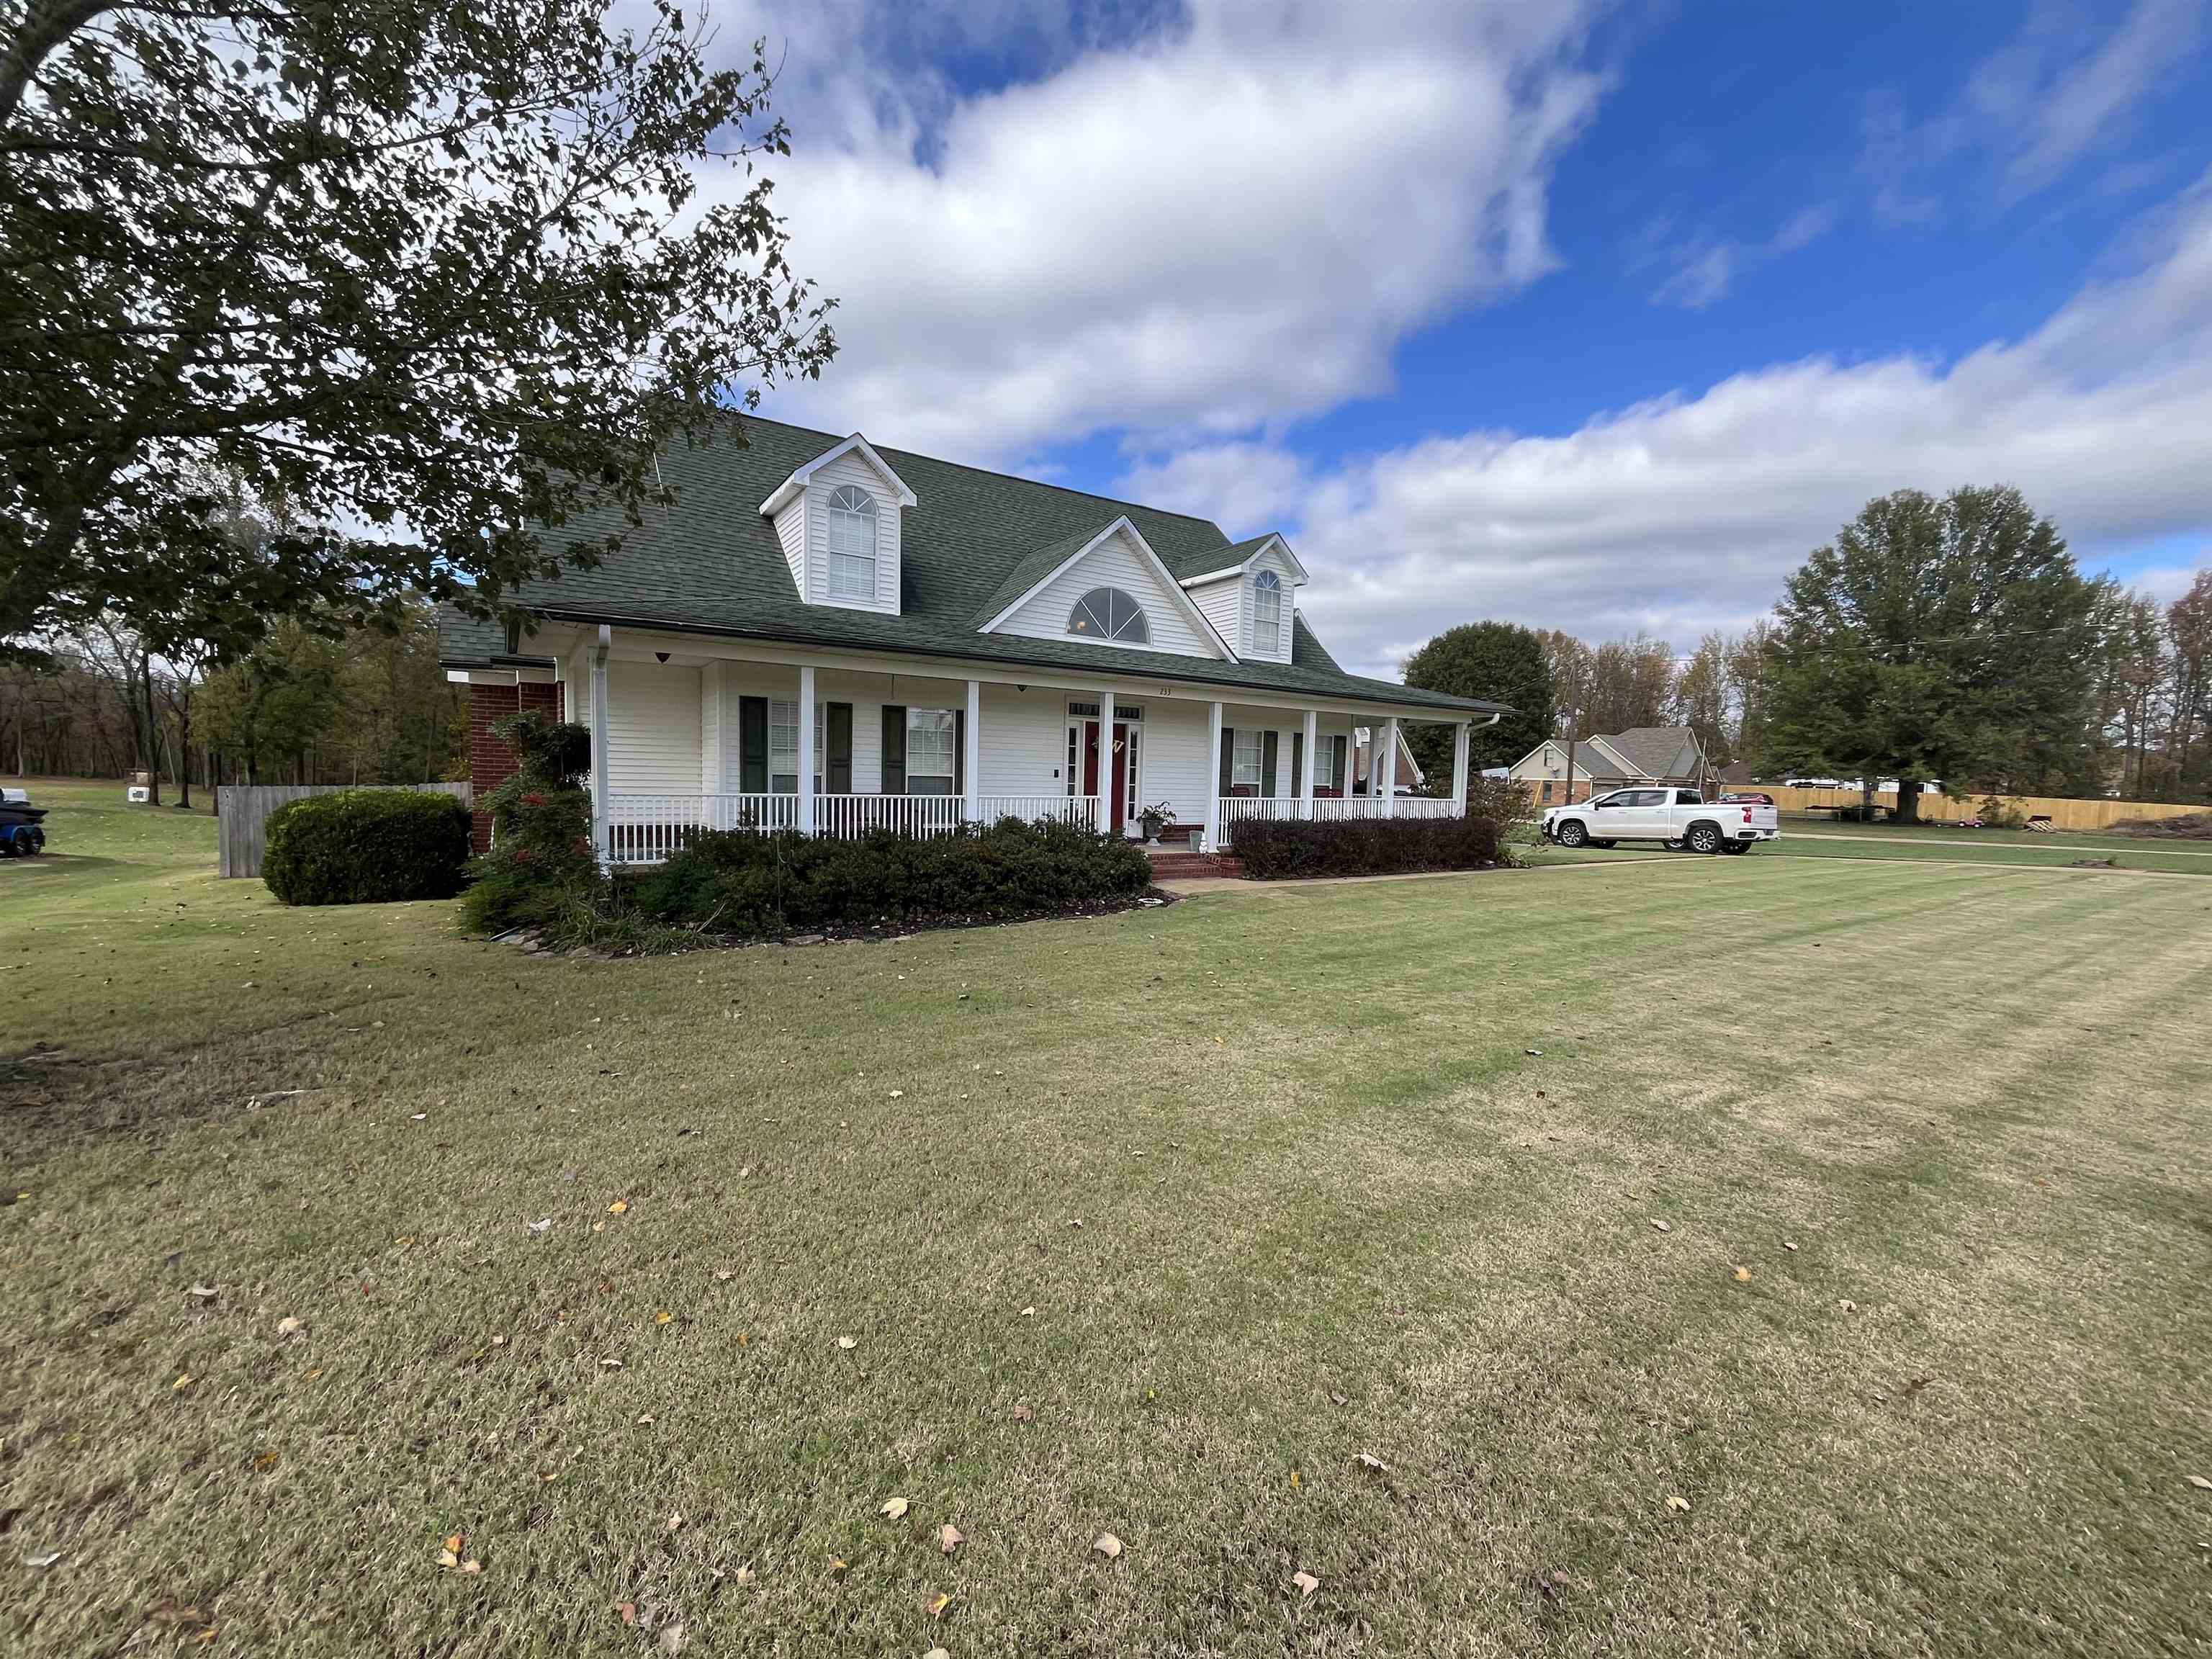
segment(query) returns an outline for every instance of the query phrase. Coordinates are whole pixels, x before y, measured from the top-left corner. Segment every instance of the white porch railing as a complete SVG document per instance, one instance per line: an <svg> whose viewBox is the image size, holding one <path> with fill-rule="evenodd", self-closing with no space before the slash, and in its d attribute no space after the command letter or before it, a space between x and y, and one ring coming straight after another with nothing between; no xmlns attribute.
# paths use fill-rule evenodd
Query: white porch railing
<svg viewBox="0 0 2212 1659"><path fill-rule="evenodd" d="M1251 820L1331 822L1394 817L1411 818L1440 818L1457 816L1460 810L1449 799L1399 797L1393 802L1378 796L1317 797L1310 801L1296 798L1218 797L1217 802L1222 847L1233 846L1235 823Z"/></svg>
<svg viewBox="0 0 2212 1659"><path fill-rule="evenodd" d="M1003 817L1012 817L1030 823L1066 822L1095 832L1098 823L1099 798L1094 795L1040 794L1036 795L986 795L980 797L981 819L988 824Z"/></svg>
<svg viewBox="0 0 2212 1659"><path fill-rule="evenodd" d="M646 795L615 793L608 797L608 862L616 865L647 865L665 861L701 830L752 830L763 832L796 829L799 819L799 797L786 793ZM948 833L965 822L965 798L958 795L837 794L814 797L817 835L852 840L878 829L919 836ZM1054 795L981 796L981 820L988 824L1009 815L1031 822L1068 822L1095 830L1098 822L1099 797Z"/></svg>

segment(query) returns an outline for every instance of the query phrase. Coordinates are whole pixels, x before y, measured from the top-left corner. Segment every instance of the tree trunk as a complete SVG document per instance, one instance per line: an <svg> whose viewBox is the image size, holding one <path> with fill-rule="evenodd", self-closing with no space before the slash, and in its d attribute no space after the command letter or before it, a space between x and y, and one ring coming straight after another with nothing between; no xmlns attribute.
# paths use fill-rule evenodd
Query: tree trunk
<svg viewBox="0 0 2212 1659"><path fill-rule="evenodd" d="M1893 816L1894 821L1900 823L1917 823L1920 821L1919 806L1921 797L1921 784L1919 780L1901 775L1898 781L1898 802Z"/></svg>
<svg viewBox="0 0 2212 1659"><path fill-rule="evenodd" d="M149 785L149 804L155 806L161 805L160 755L159 736L155 708L149 654L142 653L139 668L140 689L144 722L144 759Z"/></svg>

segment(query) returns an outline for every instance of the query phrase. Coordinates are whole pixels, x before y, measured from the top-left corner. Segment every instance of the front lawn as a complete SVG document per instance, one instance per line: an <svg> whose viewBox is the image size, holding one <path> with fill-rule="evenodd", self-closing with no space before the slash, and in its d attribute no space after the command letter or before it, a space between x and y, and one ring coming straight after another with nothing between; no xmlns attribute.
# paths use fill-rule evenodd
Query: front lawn
<svg viewBox="0 0 2212 1659"><path fill-rule="evenodd" d="M2175 1654L2206 1644L2212 1476L2211 1102L2212 885L2106 874L1665 855L1594 867L1237 892L1105 919L605 965L460 940L449 903L286 912L256 883L216 881L207 821L76 812L70 794L44 869L0 869L0 1092L6 1180L0 1491L13 1581L0 1647L49 1654L204 1650L334 1654Z"/></svg>

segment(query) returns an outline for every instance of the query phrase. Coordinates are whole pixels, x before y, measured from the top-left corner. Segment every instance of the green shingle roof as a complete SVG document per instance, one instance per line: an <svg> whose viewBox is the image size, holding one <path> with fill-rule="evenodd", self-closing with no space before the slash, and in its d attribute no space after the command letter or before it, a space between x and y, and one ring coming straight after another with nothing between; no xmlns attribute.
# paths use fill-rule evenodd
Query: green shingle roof
<svg viewBox="0 0 2212 1659"><path fill-rule="evenodd" d="M1298 617L1291 664L1237 663L1066 640L981 634L979 626L1101 530L1126 515L1172 571L1199 573L1242 560L1262 538L1235 544L1212 522L877 446L919 501L902 515L902 613L896 616L801 603L763 501L794 470L842 441L842 437L748 416L726 422L713 443L664 451L660 466L678 500L671 509L653 508L598 568L524 586L516 602L550 620L644 627L782 643L892 651L1097 672L1116 678L1172 678L1277 692L1430 707L1455 713L1489 713L1501 706L1343 673ZM440 659L449 667L487 666L507 653L502 630L441 607ZM593 538L620 523L613 514L576 520L575 534Z"/></svg>

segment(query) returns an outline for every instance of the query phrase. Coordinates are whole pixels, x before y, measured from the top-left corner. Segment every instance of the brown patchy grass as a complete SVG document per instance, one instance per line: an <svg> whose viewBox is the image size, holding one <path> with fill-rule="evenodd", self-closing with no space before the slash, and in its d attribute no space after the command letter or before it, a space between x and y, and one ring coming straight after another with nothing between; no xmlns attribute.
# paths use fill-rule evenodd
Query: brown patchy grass
<svg viewBox="0 0 2212 1659"><path fill-rule="evenodd" d="M68 1655L189 1647L305 1653L647 1653L680 1620L687 1652L1036 1654L2169 1654L2204 1645L2212 1468L2205 1008L2212 996L2212 887L2098 875L1763 859L1692 860L1224 896L1103 921L601 966L459 941L445 905L284 913L253 884L213 882L205 825L101 814L70 799L52 867L0 890L0 1150L8 1164L0 1496L15 1589L0 1619L9 1648ZM458 1531L478 1577L440 1568L440 1540Z"/></svg>

